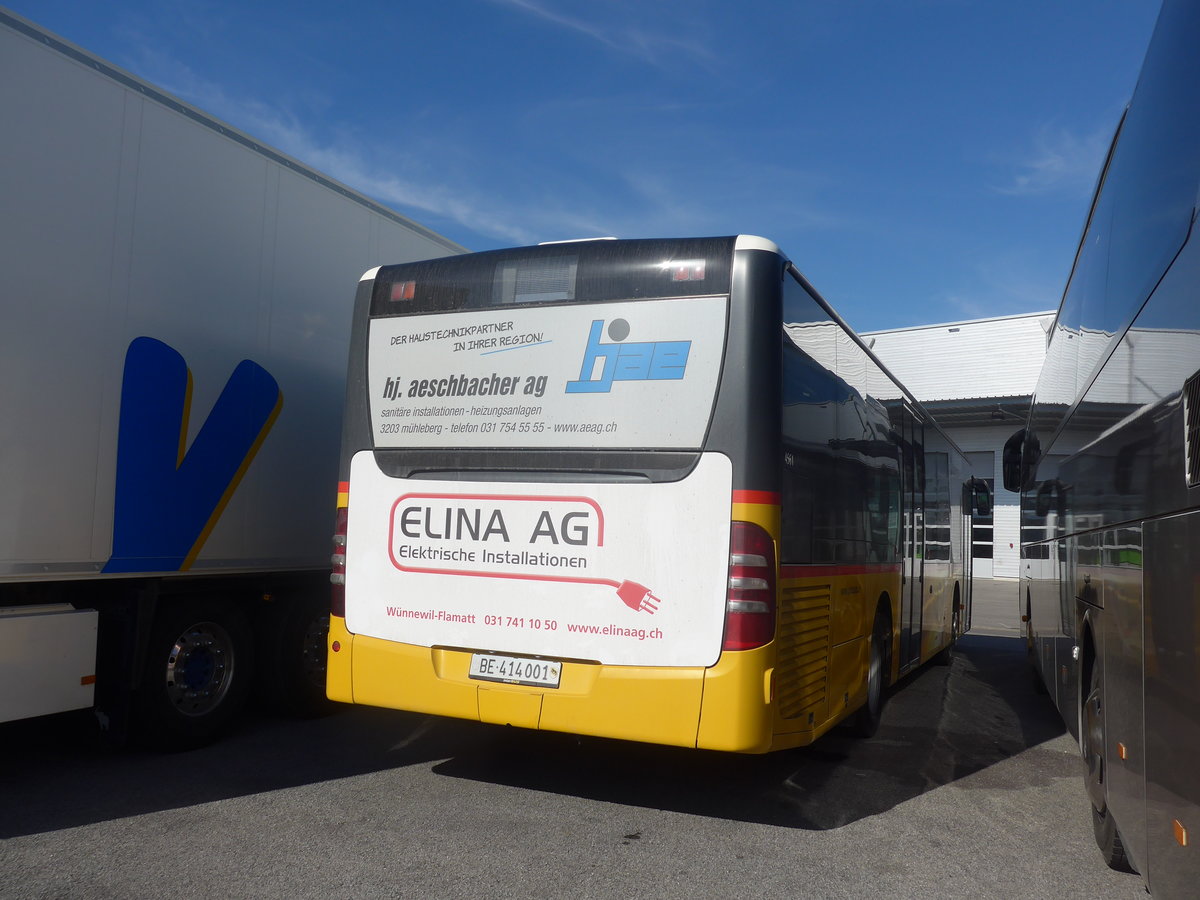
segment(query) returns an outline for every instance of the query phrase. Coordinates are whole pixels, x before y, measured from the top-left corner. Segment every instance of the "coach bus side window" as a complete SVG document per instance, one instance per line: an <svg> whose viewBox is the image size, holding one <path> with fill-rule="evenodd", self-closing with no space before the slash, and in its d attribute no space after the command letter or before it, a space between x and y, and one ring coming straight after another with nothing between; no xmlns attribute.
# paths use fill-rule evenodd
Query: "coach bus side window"
<svg viewBox="0 0 1200 900"><path fill-rule="evenodd" d="M1193 20L1160 23L1155 33L1154 43L1173 43L1174 47L1151 47L1113 159L1108 191L1115 195L1107 291L1103 303L1085 310L1084 327L1112 332L1127 325L1183 243L1190 227L1200 179L1200 56L1189 42L1196 31L1200 10L1194 3L1165 6L1164 15Z"/></svg>
<svg viewBox="0 0 1200 900"><path fill-rule="evenodd" d="M871 470L872 487L868 499L868 510L870 525L871 558L873 562L888 563L896 561L896 548L898 543L900 510L899 506L900 498L899 470L893 459L880 460L880 465Z"/></svg>
<svg viewBox="0 0 1200 900"><path fill-rule="evenodd" d="M797 564L828 561L834 545L833 490L831 471L834 462L831 442L835 435L835 410L838 392L835 376L784 336L782 350L782 421L784 462L782 474L782 561Z"/></svg>
<svg viewBox="0 0 1200 900"><path fill-rule="evenodd" d="M836 562L843 526L836 468L837 408L848 399L846 386L834 373L838 327L793 279L785 280L781 364L782 434L783 440L781 561L799 564Z"/></svg>
<svg viewBox="0 0 1200 900"><path fill-rule="evenodd" d="M925 504L926 526L926 559L949 560L951 531L950 522L949 458L947 452L926 452L926 483Z"/></svg>
<svg viewBox="0 0 1200 900"><path fill-rule="evenodd" d="M782 359L782 423L784 459L782 474L782 561L793 563L834 563L866 558L888 563L895 559L900 527L899 454L885 407L865 392L872 386L898 391L867 355L793 278L784 282L784 313Z"/></svg>

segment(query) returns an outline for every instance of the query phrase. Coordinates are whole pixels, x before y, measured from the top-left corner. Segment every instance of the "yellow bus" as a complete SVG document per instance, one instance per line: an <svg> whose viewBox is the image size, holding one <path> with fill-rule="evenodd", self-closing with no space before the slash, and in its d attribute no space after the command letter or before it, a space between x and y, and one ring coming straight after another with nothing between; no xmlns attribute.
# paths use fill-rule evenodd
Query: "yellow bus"
<svg viewBox="0 0 1200 900"><path fill-rule="evenodd" d="M808 744L842 721L868 736L876 729L890 683L936 655L945 659L970 622L969 530L973 488L964 457L772 242L756 236L721 238L583 241L481 253L374 269L361 280L355 306L335 541L328 694L336 700L523 727L681 746L755 753Z"/></svg>

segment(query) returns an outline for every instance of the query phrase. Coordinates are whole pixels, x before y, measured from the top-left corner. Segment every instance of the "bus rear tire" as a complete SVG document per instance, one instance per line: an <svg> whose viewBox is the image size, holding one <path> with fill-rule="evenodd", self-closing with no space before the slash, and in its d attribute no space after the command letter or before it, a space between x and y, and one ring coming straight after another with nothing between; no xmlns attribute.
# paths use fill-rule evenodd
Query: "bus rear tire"
<svg viewBox="0 0 1200 900"><path fill-rule="evenodd" d="M146 649L146 660L139 692L140 731L144 741L161 750L180 751L205 745L225 732L245 708L253 687L253 644L251 628L245 615L239 609L219 603L166 601L158 610Z"/></svg>
<svg viewBox="0 0 1200 900"><path fill-rule="evenodd" d="M952 628L949 643L933 657L934 665L943 667L952 665L954 654L954 649L961 630L961 612L956 588L952 619Z"/></svg>
<svg viewBox="0 0 1200 900"><path fill-rule="evenodd" d="M891 628L883 606L876 611L870 642L866 701L849 723L850 732L858 738L870 738L877 732L886 700L886 689L889 669Z"/></svg>
<svg viewBox="0 0 1200 900"><path fill-rule="evenodd" d="M267 621L259 659L260 698L271 707L285 714L300 717L317 717L334 711L336 705L326 697L326 646L329 627L329 608L326 596L295 596L279 603L277 611Z"/></svg>

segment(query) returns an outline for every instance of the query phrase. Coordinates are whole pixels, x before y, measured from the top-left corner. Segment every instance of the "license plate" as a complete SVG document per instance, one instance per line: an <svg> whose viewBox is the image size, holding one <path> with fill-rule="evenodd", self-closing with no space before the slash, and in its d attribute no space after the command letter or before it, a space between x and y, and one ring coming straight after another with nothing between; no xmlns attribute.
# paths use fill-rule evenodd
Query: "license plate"
<svg viewBox="0 0 1200 900"><path fill-rule="evenodd" d="M474 679L513 684L557 688L560 682L562 663L558 662L480 653L472 654L469 677Z"/></svg>

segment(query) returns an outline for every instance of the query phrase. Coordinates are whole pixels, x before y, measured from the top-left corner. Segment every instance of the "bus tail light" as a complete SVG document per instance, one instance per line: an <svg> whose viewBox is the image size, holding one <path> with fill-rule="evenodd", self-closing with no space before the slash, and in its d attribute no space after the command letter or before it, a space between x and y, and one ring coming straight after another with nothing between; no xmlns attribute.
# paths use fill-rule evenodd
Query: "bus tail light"
<svg viewBox="0 0 1200 900"><path fill-rule="evenodd" d="M330 609L331 615L344 618L346 613L345 606L346 541L348 518L348 509L344 506L337 509L335 532L333 538L333 553L331 557L331 598Z"/></svg>
<svg viewBox="0 0 1200 900"><path fill-rule="evenodd" d="M776 605L776 566L774 544L769 534L761 527L751 523L735 521L732 525L727 599L723 650L744 650L763 646L773 639L775 631Z"/></svg>

